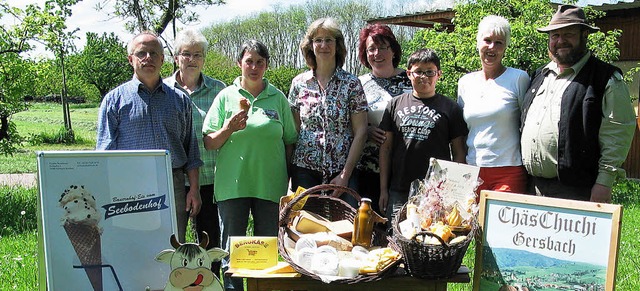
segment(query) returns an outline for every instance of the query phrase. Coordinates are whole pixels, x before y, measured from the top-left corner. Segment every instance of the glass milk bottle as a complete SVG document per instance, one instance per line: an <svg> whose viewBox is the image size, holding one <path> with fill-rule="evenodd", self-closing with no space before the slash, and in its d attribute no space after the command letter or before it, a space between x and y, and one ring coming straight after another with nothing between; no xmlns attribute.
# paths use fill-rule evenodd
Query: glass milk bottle
<svg viewBox="0 0 640 291"><path fill-rule="evenodd" d="M361 202L358 211L354 220L354 229L352 237L352 242L353 246L358 245L367 248L371 247L372 234L373 230L374 222L374 215L373 211L371 207L371 199L367 198L361 198Z"/></svg>

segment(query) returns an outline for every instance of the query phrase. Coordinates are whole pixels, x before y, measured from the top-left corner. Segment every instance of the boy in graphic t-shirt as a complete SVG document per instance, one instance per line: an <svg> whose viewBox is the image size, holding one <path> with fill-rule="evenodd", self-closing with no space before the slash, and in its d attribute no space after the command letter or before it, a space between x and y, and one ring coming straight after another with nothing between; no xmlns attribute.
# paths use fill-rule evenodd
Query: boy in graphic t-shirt
<svg viewBox="0 0 640 291"><path fill-rule="evenodd" d="M428 49L420 49L409 56L407 66L407 74L413 86L413 92L403 94L393 98L386 108L379 127L385 131L385 142L381 145L379 153L380 173L380 196L379 205L380 209L390 221L397 212L408 199L410 185L412 181L424 178L427 172L430 158L434 158L464 163L466 152L464 144L468 129L463 117L463 113L458 104L451 99L435 92L436 83L442 74L440 67L440 61L435 51Z"/></svg>

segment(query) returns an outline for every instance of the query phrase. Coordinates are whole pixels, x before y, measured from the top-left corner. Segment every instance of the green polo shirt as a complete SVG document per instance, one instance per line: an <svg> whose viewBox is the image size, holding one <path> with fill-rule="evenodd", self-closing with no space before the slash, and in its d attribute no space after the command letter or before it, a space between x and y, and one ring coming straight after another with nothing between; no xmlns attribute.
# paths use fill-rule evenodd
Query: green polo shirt
<svg viewBox="0 0 640 291"><path fill-rule="evenodd" d="M203 137L201 133L204 119L213 101L220 91L226 87L224 83L218 80L212 78L201 73L201 83L198 89L190 95L176 80L176 75L178 71L171 76L165 79L164 82L169 85L179 89L189 96L192 102L192 123L201 155L201 159L205 164L199 168L199 185L212 185L214 182L214 170L216 158L216 151L208 151L204 148ZM188 178L186 182L188 185Z"/></svg>
<svg viewBox="0 0 640 291"><path fill-rule="evenodd" d="M239 76L233 84L221 91L209 110L204 121L203 134L207 134L221 129L227 119L240 110L239 101L241 97L247 98L251 104L245 129L234 132L218 150L216 164L214 190L217 202L237 198L258 198L278 203L280 197L287 194L288 180L285 150L285 145L292 144L297 141L297 134L292 113L285 95L279 90L263 79L266 85L264 90L255 98L247 91L241 88Z"/></svg>

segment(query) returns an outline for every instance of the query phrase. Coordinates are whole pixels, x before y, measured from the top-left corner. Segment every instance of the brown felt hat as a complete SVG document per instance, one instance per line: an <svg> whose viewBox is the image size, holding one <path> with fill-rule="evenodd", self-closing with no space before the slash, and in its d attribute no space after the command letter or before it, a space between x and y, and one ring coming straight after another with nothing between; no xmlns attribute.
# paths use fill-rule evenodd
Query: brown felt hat
<svg viewBox="0 0 640 291"><path fill-rule="evenodd" d="M592 26L586 23L585 13L581 8L573 5L559 5L558 9L551 19L548 26L536 29L540 32L547 32L555 30L573 25L581 25L587 28L590 34L599 30L599 27Z"/></svg>

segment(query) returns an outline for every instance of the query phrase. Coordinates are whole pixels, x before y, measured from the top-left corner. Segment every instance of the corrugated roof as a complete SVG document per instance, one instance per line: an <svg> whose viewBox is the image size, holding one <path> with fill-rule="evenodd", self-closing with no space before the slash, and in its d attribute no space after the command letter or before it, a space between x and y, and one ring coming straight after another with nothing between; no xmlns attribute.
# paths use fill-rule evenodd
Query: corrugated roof
<svg viewBox="0 0 640 291"><path fill-rule="evenodd" d="M433 26L434 23L441 23L445 25L450 25L450 21L453 15L445 17L439 17L453 12L453 4L451 7L439 8L432 10L422 11L413 13L394 15L396 16L386 16L367 20L368 23L380 23L395 24L412 26L427 27ZM577 5L582 7L587 6L591 6L595 9L605 11L618 10L634 8L640 8L640 0L578 0ZM562 3L562 0L550 0L551 3L557 5Z"/></svg>
<svg viewBox="0 0 640 291"><path fill-rule="evenodd" d="M640 7L640 1L636 0L580 0L575 4L581 7L588 6L592 6L594 9L599 10L607 11L612 10L616 10L632 8L636 8ZM552 3L557 4L561 4L563 0L551 0Z"/></svg>
<svg viewBox="0 0 640 291"><path fill-rule="evenodd" d="M453 16L452 12L454 11L452 7L450 8L441 8L433 10L423 11L407 14L401 14L370 19L367 20L367 22L372 23L380 22L389 23L388 20L398 20L404 24L402 25L407 25L406 22L409 22L415 24L410 26L431 26L435 23L449 23L450 25L450 20Z"/></svg>

